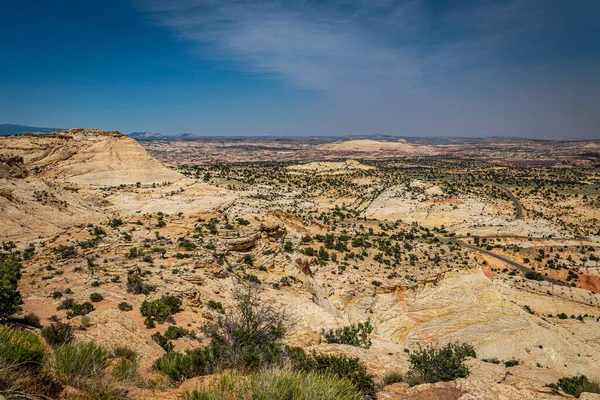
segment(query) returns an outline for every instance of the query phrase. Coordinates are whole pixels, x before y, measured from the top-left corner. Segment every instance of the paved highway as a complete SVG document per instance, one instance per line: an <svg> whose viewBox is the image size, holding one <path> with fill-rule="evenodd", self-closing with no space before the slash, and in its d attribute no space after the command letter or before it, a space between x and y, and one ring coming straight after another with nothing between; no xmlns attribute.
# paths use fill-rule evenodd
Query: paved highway
<svg viewBox="0 0 600 400"><path fill-rule="evenodd" d="M480 181L480 183L491 185L496 187L504 191L510 198L515 206L516 210L515 219L522 219L523 217L523 207L522 205L516 196L511 192L509 188L501 184L495 183L496 182L484 181Z"/></svg>
<svg viewBox="0 0 600 400"><path fill-rule="evenodd" d="M506 257L497 254L487 250L474 245L467 244L455 238L451 238L450 242L461 246L484 254L497 259L507 264L512 266L520 271L524 273L531 272L535 273L536 271ZM561 286L569 286L564 283L552 278L542 275L545 281Z"/></svg>

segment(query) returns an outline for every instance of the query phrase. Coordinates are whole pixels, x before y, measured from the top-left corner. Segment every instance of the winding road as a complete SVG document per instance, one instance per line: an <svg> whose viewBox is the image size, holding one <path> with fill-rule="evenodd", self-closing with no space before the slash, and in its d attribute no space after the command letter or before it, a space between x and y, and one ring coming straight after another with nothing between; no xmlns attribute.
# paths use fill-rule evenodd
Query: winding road
<svg viewBox="0 0 600 400"><path fill-rule="evenodd" d="M492 252L474 245L464 243L456 238L450 238L449 241L454 244L456 244L474 251L476 251L499 260L517 269L525 274L528 272L536 273L536 271L526 266L501 255ZM542 275L543 279L546 281L559 286L568 286L568 285L555 279Z"/></svg>
<svg viewBox="0 0 600 400"><path fill-rule="evenodd" d="M479 183L491 185L496 187L500 189L506 193L508 195L515 206L516 210L515 219L522 219L523 217L523 207L522 205L516 196L511 192L509 188L501 184L489 181L480 181Z"/></svg>

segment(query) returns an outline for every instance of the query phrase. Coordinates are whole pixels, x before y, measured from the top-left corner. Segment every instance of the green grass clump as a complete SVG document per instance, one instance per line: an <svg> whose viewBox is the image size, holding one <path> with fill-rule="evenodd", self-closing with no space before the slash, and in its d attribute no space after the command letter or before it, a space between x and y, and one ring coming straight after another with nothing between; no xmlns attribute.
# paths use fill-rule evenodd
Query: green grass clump
<svg viewBox="0 0 600 400"><path fill-rule="evenodd" d="M70 381L74 381L81 378L88 378L100 373L109 365L108 352L103 348L97 345L93 342L82 344L70 344L58 346L54 349L53 365L54 369L64 376Z"/></svg>
<svg viewBox="0 0 600 400"><path fill-rule="evenodd" d="M217 381L209 387L198 389L192 392L184 392L182 396L183 400L227 400L235 398L237 400L252 400L256 399L267 400L281 400L285 399L302 400L359 400L361 396L352 383L344 379L325 374L301 373L283 369L271 369L257 372L245 377L235 373L231 373L224 375Z"/></svg>
<svg viewBox="0 0 600 400"><path fill-rule="evenodd" d="M122 346L118 347L113 350L113 353L115 357L124 358L124 359L133 360L137 358L137 355L135 351L128 348L129 347Z"/></svg>
<svg viewBox="0 0 600 400"><path fill-rule="evenodd" d="M45 358L45 349L43 343L34 333L20 329L4 326L0 326L0 358L5 366L14 366L25 367L36 370L40 368Z"/></svg>
<svg viewBox="0 0 600 400"><path fill-rule="evenodd" d="M112 372L112 376L117 380L121 382L134 382L138 380L138 375L137 371L138 369L138 365L137 356L130 358L120 358L114 368Z"/></svg>
<svg viewBox="0 0 600 400"><path fill-rule="evenodd" d="M318 354L314 352L310 355L306 354L302 348L286 348L287 357L291 360L292 369L306 373L312 373L325 374L349 380L359 392L368 397L375 397L376 391L374 380L372 375L368 373L366 366L357 358L347 357L343 355L330 355Z"/></svg>

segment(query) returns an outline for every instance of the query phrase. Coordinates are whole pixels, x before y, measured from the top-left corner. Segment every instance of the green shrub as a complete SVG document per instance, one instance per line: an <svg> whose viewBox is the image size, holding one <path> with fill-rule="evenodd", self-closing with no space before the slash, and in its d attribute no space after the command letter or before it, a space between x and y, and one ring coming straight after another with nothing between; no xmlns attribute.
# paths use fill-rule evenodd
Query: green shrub
<svg viewBox="0 0 600 400"><path fill-rule="evenodd" d="M368 349L372 343L368 336L374 330L369 319L363 323L353 324L335 330L331 329L328 331L322 330L323 337L327 343L345 344Z"/></svg>
<svg viewBox="0 0 600 400"><path fill-rule="evenodd" d="M93 342L82 344L68 344L57 346L54 350L54 355L52 365L59 373L65 376L68 380L73 381L79 378L89 378L96 374L100 374L108 365L108 352L103 348L97 345Z"/></svg>
<svg viewBox="0 0 600 400"><path fill-rule="evenodd" d="M25 324L33 327L40 328L42 327L40 318L37 314L33 313L27 313L24 317L24 322Z"/></svg>
<svg viewBox="0 0 600 400"><path fill-rule="evenodd" d="M77 249L73 246L69 246L61 245L54 249L54 253L56 254L58 258L64 259L73 257L77 255L78 254Z"/></svg>
<svg viewBox="0 0 600 400"><path fill-rule="evenodd" d="M438 350L431 347L425 348L411 354L409 359L411 366L409 373L409 377L416 378L425 382L432 383L443 381L450 381L459 378L466 378L469 374L468 368L464 363L465 357L476 357L476 353L471 345L465 344L451 343Z"/></svg>
<svg viewBox="0 0 600 400"><path fill-rule="evenodd" d="M172 340L176 340L185 336L190 336L191 332L183 328L182 328L175 326L169 326L167 330L164 335L166 339Z"/></svg>
<svg viewBox="0 0 600 400"><path fill-rule="evenodd" d="M0 253L0 320L4 320L10 317L16 312L21 301L21 297L17 287L18 280L21 278L21 264L15 255L8 255L4 253Z"/></svg>
<svg viewBox="0 0 600 400"><path fill-rule="evenodd" d="M56 291L52 293L52 297L53 299L57 299L61 298L63 294L59 291Z"/></svg>
<svg viewBox="0 0 600 400"><path fill-rule="evenodd" d="M506 367L508 368L519 365L521 363L517 360L513 359L512 360L508 360L504 362L505 366Z"/></svg>
<svg viewBox="0 0 600 400"><path fill-rule="evenodd" d="M226 313L214 323L204 327L205 332L211 340L210 345L184 353L169 352L155 362L154 368L173 381L179 381L199 375L212 374L217 370L232 369L247 371L256 371L268 367L284 365L288 359L296 373L308 374L313 373L350 381L356 389L366 396L374 396L375 388L373 377L369 375L365 366L356 358L348 358L343 356L307 355L301 348L285 348L281 342L291 325L285 311L274 308L272 304L260 304L255 287L251 287L246 291L236 293L237 302L235 310Z"/></svg>
<svg viewBox="0 0 600 400"><path fill-rule="evenodd" d="M5 366L11 366L26 367L37 371L41 366L44 360L45 354L44 346L40 339L32 332L6 326L0 326L0 358Z"/></svg>
<svg viewBox="0 0 600 400"><path fill-rule="evenodd" d="M369 374L365 365L357 358L353 358L340 355L326 355L313 352L312 355L308 355L300 348L288 348L286 352L291 361L292 367L295 370L305 372L312 372L322 374L329 374L336 377L349 380L356 388L359 392L368 397L374 397L376 392L373 376Z"/></svg>
<svg viewBox="0 0 600 400"><path fill-rule="evenodd" d="M199 388L192 392L184 392L182 396L183 400L229 400L234 398L238 400L252 400L256 399L269 400L291 399L298 400L359 400L361 396L349 381L328 375L309 373L305 374L283 369L272 369L257 372L245 377L235 373L230 373L222 376L214 383L208 387Z"/></svg>
<svg viewBox="0 0 600 400"><path fill-rule="evenodd" d="M214 300L209 300L207 304L208 308L211 309L221 312L221 313L224 312L223 306L221 302L213 301Z"/></svg>
<svg viewBox="0 0 600 400"><path fill-rule="evenodd" d="M532 271L528 271L525 275L526 278L531 280L542 281L544 280L544 276L541 273Z"/></svg>
<svg viewBox="0 0 600 400"><path fill-rule="evenodd" d="M174 296L163 296L162 298L152 301L144 300L140 308L141 315L159 323L163 323L173 315L181 310L181 300Z"/></svg>
<svg viewBox="0 0 600 400"><path fill-rule="evenodd" d="M67 298L61 302L57 308L57 310L71 310L76 302L75 301L73 298Z"/></svg>
<svg viewBox="0 0 600 400"><path fill-rule="evenodd" d="M73 303L71 310L66 313L67 318L70 319L76 316L83 316L95 310L94 306L89 302L85 302L81 304L77 303Z"/></svg>
<svg viewBox="0 0 600 400"><path fill-rule="evenodd" d="M575 397L579 398L581 394L585 392L594 393L600 393L600 383L596 381L591 381L584 375L579 375L581 376L567 377L560 378L557 384L550 384L547 386L555 389L559 389L566 393Z"/></svg>
<svg viewBox="0 0 600 400"><path fill-rule="evenodd" d="M250 285L247 291L236 293L236 305L235 309L219 318L216 323L205 326L204 331L211 340L211 344L219 354L222 365L226 367L248 369L254 369L278 363L281 359L283 350L282 341L289 328L289 319L285 311L277 309L270 303L260 304L257 288Z"/></svg>
<svg viewBox="0 0 600 400"><path fill-rule="evenodd" d="M74 340L73 330L70 324L59 322L52 324L49 326L42 329L42 335L49 345L54 347L55 346L62 345L70 343Z"/></svg>
<svg viewBox="0 0 600 400"><path fill-rule="evenodd" d="M93 302L99 302L105 299L104 298L100 293L95 292L90 295L90 301Z"/></svg>
<svg viewBox="0 0 600 400"><path fill-rule="evenodd" d="M155 290L155 286L144 283L140 276L132 274L129 274L127 278L127 291L136 295L139 294L143 294L147 295L151 292Z"/></svg>
<svg viewBox="0 0 600 400"><path fill-rule="evenodd" d="M215 371L218 360L218 354L215 354L215 350L211 345L206 347L190 350L184 354L176 352L170 352L165 354L154 363L154 368L158 371L166 376L173 381L179 381L196 376L211 374Z"/></svg>
<svg viewBox="0 0 600 400"><path fill-rule="evenodd" d="M133 309L132 305L126 302L120 302L117 307L119 310L127 312L128 311L132 311Z"/></svg>
<svg viewBox="0 0 600 400"><path fill-rule="evenodd" d="M174 348L174 345L164 336L159 332L155 333L151 335L152 340L155 342L162 348L167 352L171 352Z"/></svg>
<svg viewBox="0 0 600 400"><path fill-rule="evenodd" d="M114 218L108 221L108 225L113 228L116 228L123 225L123 223L122 219L118 218Z"/></svg>

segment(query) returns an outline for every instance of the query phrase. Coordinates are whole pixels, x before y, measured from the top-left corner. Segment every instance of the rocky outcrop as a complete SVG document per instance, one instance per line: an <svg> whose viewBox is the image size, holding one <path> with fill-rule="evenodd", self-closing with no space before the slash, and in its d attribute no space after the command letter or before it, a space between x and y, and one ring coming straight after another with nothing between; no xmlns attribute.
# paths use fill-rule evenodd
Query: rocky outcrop
<svg viewBox="0 0 600 400"><path fill-rule="evenodd" d="M134 140L115 131L107 132L95 129L74 128L55 135L15 136L3 138L3 144L10 152L22 157L26 166L39 172L49 178L74 183L90 185L118 185L123 184L172 182L181 179L182 175L167 168L151 156Z"/></svg>
<svg viewBox="0 0 600 400"><path fill-rule="evenodd" d="M474 345L480 358L517 359L529 365L541 365L560 372L564 375L586 374L591 377L600 377L600 352L563 329L527 312L502 295L492 283L480 270L447 273L444 278L410 288L387 293L379 293L371 287L340 290L329 297L330 301L353 321L363 321L370 317L375 324L375 333L392 341L412 349L430 344L435 346L457 341Z"/></svg>
<svg viewBox="0 0 600 400"><path fill-rule="evenodd" d="M140 357L143 365L149 367L152 361L160 357L164 354L164 350L155 342L149 336L149 335L124 313L116 309L108 309L101 311L94 311L88 315L91 321L91 326L83 331L77 331L77 337L85 342L92 340L110 350L113 350L118 347L126 346L137 353Z"/></svg>
<svg viewBox="0 0 600 400"><path fill-rule="evenodd" d="M28 172L24 165L23 158L22 156L8 155L0 154L0 179L13 178L24 178L28 176Z"/></svg>

